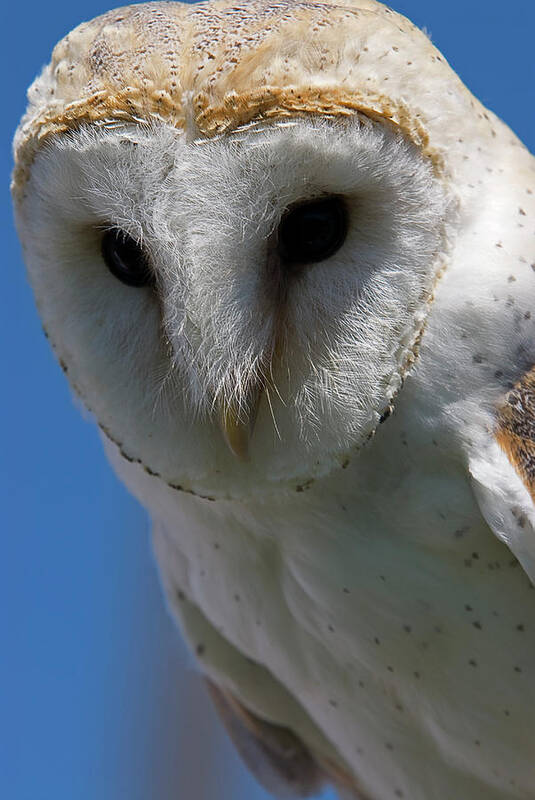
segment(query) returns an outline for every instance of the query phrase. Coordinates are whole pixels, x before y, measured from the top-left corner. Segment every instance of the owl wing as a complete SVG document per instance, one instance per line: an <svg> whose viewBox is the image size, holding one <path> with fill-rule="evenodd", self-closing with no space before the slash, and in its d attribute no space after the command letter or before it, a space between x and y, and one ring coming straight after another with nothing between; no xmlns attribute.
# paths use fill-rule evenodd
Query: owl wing
<svg viewBox="0 0 535 800"><path fill-rule="evenodd" d="M153 540L169 605L204 675L215 707L225 728L242 759L260 783L279 800L310 797L317 794L326 783L332 783L344 800L365 800L364 794L336 752L298 702L266 668L243 654L213 626L197 605L189 600L187 570L181 570L180 556L162 524L155 522L153 526Z"/></svg>
<svg viewBox="0 0 535 800"><path fill-rule="evenodd" d="M471 456L469 466L475 494L484 518L497 537L507 545L520 562L531 581L535 584L535 367L523 376L507 394L497 413L497 425L494 437L478 454Z"/></svg>
<svg viewBox="0 0 535 800"><path fill-rule="evenodd" d="M207 685L215 707L226 730L242 759L261 785L278 798L305 798L319 793L325 780L325 776L318 764L304 744L288 729L268 722L257 717L238 701L230 692L218 687L215 683L207 680Z"/></svg>
<svg viewBox="0 0 535 800"><path fill-rule="evenodd" d="M306 798L318 794L326 782L333 785L345 800L365 800L353 777L339 766L328 759L315 758L305 745L291 730L260 719L237 700L232 693L207 680L207 685L215 707L226 730L242 759L261 785L280 800L295 798Z"/></svg>

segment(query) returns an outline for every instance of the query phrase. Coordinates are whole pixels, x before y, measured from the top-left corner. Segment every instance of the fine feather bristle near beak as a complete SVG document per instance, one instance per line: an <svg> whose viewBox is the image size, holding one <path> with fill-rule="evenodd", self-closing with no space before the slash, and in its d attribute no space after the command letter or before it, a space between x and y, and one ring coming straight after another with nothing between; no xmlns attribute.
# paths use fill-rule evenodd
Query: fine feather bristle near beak
<svg viewBox="0 0 535 800"><path fill-rule="evenodd" d="M250 391L247 406L239 408L231 403L223 406L220 415L220 424L223 435L230 450L240 461L249 461L249 444L254 429L258 408L264 389L263 384L258 383Z"/></svg>

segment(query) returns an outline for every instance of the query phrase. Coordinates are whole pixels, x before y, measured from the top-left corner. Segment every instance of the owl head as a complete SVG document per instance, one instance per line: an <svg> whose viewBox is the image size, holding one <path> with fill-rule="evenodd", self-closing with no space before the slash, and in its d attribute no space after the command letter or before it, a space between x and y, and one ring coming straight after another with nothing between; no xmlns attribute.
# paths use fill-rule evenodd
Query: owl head
<svg viewBox="0 0 535 800"><path fill-rule="evenodd" d="M509 132L474 100L423 33L402 17L372 0L332 3L250 1L237 5L218 0L201 4L150 3L117 9L77 28L56 46L51 61L29 90L29 106L16 134L13 189L19 233L44 327L70 383L124 461L174 487L195 493L228 496L298 485L346 466L388 417L416 363L441 277L456 245L461 220L471 207L467 187L478 168L474 137L485 157Z"/></svg>

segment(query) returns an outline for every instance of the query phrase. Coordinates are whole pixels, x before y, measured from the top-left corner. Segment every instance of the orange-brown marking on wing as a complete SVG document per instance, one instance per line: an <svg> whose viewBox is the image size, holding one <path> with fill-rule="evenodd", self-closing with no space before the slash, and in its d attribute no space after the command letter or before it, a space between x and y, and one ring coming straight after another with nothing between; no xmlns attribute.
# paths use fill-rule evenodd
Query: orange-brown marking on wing
<svg viewBox="0 0 535 800"><path fill-rule="evenodd" d="M523 376L507 394L504 402L498 412L498 429L496 437L499 444L516 470L535 503L535 366Z"/></svg>

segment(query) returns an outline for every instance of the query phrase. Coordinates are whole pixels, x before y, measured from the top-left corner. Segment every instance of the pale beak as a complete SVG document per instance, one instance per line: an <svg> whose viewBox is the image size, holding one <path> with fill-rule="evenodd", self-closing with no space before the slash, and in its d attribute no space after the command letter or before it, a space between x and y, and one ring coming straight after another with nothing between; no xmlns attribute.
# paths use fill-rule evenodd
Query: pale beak
<svg viewBox="0 0 535 800"><path fill-rule="evenodd" d="M226 405L221 409L220 418L221 429L226 442L232 453L241 461L249 461L249 444L253 431L260 402L264 388L263 383L258 383L249 390L248 401L245 408L239 408L232 404Z"/></svg>

